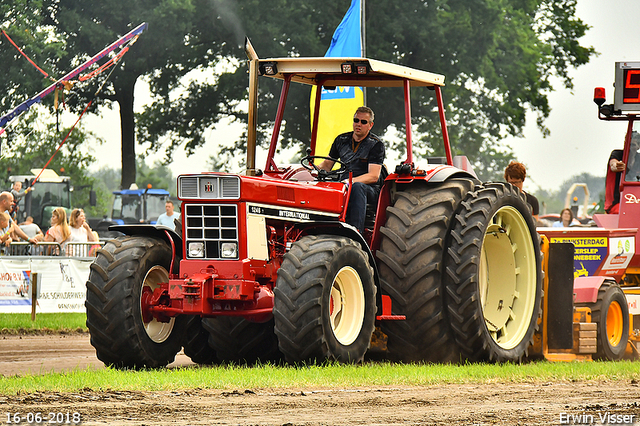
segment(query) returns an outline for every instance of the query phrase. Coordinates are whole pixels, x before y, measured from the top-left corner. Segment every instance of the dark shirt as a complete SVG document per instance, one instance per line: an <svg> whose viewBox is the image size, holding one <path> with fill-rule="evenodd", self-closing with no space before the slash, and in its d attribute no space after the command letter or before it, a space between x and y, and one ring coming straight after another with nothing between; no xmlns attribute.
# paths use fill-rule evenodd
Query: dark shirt
<svg viewBox="0 0 640 426"><path fill-rule="evenodd" d="M615 184L613 194L613 199L612 206L619 204L620 200L620 194L619 187L620 189L621 172L615 172ZM612 150L609 160L607 164L609 168L609 164L612 159L616 159L618 161L623 161L623 150L620 149Z"/></svg>
<svg viewBox="0 0 640 426"><path fill-rule="evenodd" d="M526 199L528 204L530 205L532 209L532 213L534 216L539 214L539 203L536 197L530 194L525 192Z"/></svg>
<svg viewBox="0 0 640 426"><path fill-rule="evenodd" d="M332 145L329 153L329 157L341 160L347 167L347 171L342 174L341 180L348 179L349 175L349 171L353 172L353 177L357 177L368 173L369 164L376 164L383 165L385 157L385 148L383 143L376 135L369 133L363 140L358 143L353 140L353 132L348 132L337 136ZM380 189L378 183L370 185Z"/></svg>

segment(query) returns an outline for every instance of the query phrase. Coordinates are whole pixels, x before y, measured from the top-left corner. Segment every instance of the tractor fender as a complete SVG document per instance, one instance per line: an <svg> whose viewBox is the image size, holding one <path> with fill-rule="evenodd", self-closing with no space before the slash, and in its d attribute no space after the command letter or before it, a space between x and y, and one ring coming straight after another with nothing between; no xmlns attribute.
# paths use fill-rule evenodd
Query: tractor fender
<svg viewBox="0 0 640 426"><path fill-rule="evenodd" d="M109 227L109 231L117 231L129 236L137 236L154 237L165 241L171 248L174 260L179 260L183 258L182 247L182 238L173 230L165 226L159 226L147 224L132 224L130 225L113 225Z"/></svg>
<svg viewBox="0 0 640 426"><path fill-rule="evenodd" d="M307 235L313 235L326 234L344 236L352 239L360 244L362 248L367 254L370 264L374 271L374 283L377 289L378 306L381 307L381 291L379 279L379 274L375 258L369 246L356 228L349 224L343 222L329 221L319 221L312 224L306 224L302 223L297 225L300 229L304 229L304 233Z"/></svg>
<svg viewBox="0 0 640 426"><path fill-rule="evenodd" d="M573 289L574 295L574 303L596 303L599 290L605 280L611 280L611 277L601 276L589 276L587 277L578 277L574 279L574 285Z"/></svg>
<svg viewBox="0 0 640 426"><path fill-rule="evenodd" d="M443 182L449 179L454 178L465 178L473 180L478 181L476 176L466 171L457 168L452 166L443 166L437 168L433 170L433 174L429 173L430 177L427 178L431 182Z"/></svg>

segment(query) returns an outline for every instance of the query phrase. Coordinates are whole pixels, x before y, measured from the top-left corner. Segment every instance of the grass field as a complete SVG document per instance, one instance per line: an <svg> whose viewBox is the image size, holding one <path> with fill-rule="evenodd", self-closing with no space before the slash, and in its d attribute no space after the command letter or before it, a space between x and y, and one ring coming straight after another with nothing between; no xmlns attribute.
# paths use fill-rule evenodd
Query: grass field
<svg viewBox="0 0 640 426"><path fill-rule="evenodd" d="M140 391L179 390L200 388L234 390L280 388L339 388L381 386L416 386L473 383L481 384L500 383L532 383L586 381L612 381L640 383L640 363L631 361L619 362L555 362L539 361L520 365L512 364L478 364L456 365L369 363L360 366L330 364L303 367L262 365L253 367L237 366L211 366L135 371L122 371L108 368L97 370L92 368L64 373L55 373L9 377L0 377L0 394L8 395L26 392L45 391L71 392L90 389L95 391L118 390ZM0 314L0 330L5 333L30 332L37 330L85 330L86 314L38 314L36 322L31 322L30 314Z"/></svg>
<svg viewBox="0 0 640 426"><path fill-rule="evenodd" d="M52 313L41 313L36 315L35 321L31 321L31 314L0 314L0 330L2 333L15 334L23 332L33 332L38 331L42 332L53 331L76 331L78 330L87 331L86 324L86 313L64 313L60 314Z"/></svg>
<svg viewBox="0 0 640 426"><path fill-rule="evenodd" d="M46 391L72 392L83 390L105 391L110 390L127 391L151 391L197 389L223 389L232 390L282 388L340 388L382 386L419 386L470 383L482 384L499 383L529 383L592 381L615 381L629 383L640 383L640 365L636 362L588 362L554 363L542 361L520 365L508 364L429 365L418 364L369 363L357 366L332 364L302 367L263 365L253 367L235 366L187 367L183 368L133 371L121 371L113 369L91 369L61 373L0 378L0 394L7 395L25 392Z"/></svg>

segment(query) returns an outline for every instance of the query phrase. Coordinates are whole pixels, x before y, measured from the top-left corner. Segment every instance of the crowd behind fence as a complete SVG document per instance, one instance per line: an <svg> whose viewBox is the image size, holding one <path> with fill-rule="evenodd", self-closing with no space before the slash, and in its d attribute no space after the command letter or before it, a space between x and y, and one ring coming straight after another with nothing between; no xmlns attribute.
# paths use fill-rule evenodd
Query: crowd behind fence
<svg viewBox="0 0 640 426"><path fill-rule="evenodd" d="M95 257L98 249L102 247L105 243L103 240L96 242L90 242L84 243L72 242L62 245L56 242L38 242L36 245L28 242L13 242L8 246L2 248L1 255L16 256L43 256L47 257L54 256L81 257L86 258Z"/></svg>

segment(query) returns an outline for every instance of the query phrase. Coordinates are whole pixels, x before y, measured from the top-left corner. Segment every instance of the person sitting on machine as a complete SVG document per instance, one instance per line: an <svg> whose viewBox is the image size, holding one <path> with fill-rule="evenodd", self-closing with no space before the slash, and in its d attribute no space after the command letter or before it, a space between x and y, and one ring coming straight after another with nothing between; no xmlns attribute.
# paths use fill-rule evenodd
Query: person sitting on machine
<svg viewBox="0 0 640 426"><path fill-rule="evenodd" d="M623 161L624 150L620 149L616 149L611 152L609 159L606 178L605 199L605 212L611 214L619 214L620 190L620 184L622 172L626 170L625 181L637 182L640 181L640 147L640 134L633 132L631 139L631 144L628 161L628 167Z"/></svg>
<svg viewBox="0 0 640 426"><path fill-rule="evenodd" d="M366 106L357 108L353 120L353 131L344 133L336 137L330 149L329 157L338 159L347 166L347 170L342 174L341 180L348 185L349 172L353 173L351 193L349 200L346 221L358 229L360 233L364 235L364 227L367 203L373 203L377 201L380 190L380 185L379 181L385 157L385 147L383 142L375 135L370 132L374 122L374 112ZM325 158L317 167L329 172L332 168L335 162Z"/></svg>

